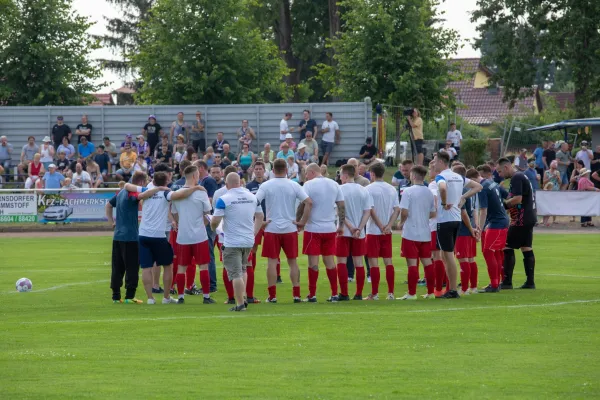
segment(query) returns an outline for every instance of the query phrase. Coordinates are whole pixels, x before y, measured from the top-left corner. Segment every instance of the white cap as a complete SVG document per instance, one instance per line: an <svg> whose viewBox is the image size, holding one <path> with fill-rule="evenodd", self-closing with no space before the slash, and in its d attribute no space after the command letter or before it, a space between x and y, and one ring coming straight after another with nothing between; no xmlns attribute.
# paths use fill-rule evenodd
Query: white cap
<svg viewBox="0 0 600 400"><path fill-rule="evenodd" d="M53 163L49 165L48 168L57 168L55 164L54 165Z"/></svg>
<svg viewBox="0 0 600 400"><path fill-rule="evenodd" d="M306 147L305 143L300 143L298 146L298 150L306 148Z"/></svg>
<svg viewBox="0 0 600 400"><path fill-rule="evenodd" d="M291 135L293 134L287 133L285 137L287 140L288 138L291 139L294 137Z"/></svg>
<svg viewBox="0 0 600 400"><path fill-rule="evenodd" d="M51 142L51 140L49 136L45 136L42 142Z"/></svg>

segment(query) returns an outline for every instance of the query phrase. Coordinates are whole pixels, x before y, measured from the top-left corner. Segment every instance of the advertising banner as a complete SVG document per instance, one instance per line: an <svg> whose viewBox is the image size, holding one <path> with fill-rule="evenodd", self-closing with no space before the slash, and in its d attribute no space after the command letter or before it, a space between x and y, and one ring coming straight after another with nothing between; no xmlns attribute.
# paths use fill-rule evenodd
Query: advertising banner
<svg viewBox="0 0 600 400"><path fill-rule="evenodd" d="M36 194L33 193L29 194L0 194L0 223L16 223L37 222L37 209Z"/></svg>
<svg viewBox="0 0 600 400"><path fill-rule="evenodd" d="M105 211L105 207L108 201L114 196L115 192L99 192L95 193L73 192L62 192L58 194L38 194L37 207L38 221L42 223L57 223L107 221Z"/></svg>

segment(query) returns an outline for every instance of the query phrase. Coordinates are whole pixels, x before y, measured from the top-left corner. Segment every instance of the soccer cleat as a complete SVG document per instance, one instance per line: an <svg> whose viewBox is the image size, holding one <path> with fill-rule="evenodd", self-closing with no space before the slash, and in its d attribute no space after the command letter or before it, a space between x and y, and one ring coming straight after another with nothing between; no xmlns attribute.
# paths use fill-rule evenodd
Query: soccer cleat
<svg viewBox="0 0 600 400"><path fill-rule="evenodd" d="M418 286L426 286L426 281L423 277L423 279L418 280Z"/></svg>
<svg viewBox="0 0 600 400"><path fill-rule="evenodd" d="M218 290L217 288L211 288L209 292L211 293L215 293L219 291Z"/></svg>
<svg viewBox="0 0 600 400"><path fill-rule="evenodd" d="M435 299L436 297L434 293L429 293L431 294L427 294L420 296L424 299Z"/></svg>
<svg viewBox="0 0 600 400"><path fill-rule="evenodd" d="M117 300L113 300L113 304L122 304L123 302L123 300L121 299Z"/></svg>
<svg viewBox="0 0 600 400"><path fill-rule="evenodd" d="M379 300L379 298L378 294L372 295L374 294L369 294L364 300L368 301L369 300Z"/></svg>
<svg viewBox="0 0 600 400"><path fill-rule="evenodd" d="M269 303L277 303L277 301L276 297L270 298L271 297L267 298L266 302Z"/></svg>
<svg viewBox="0 0 600 400"><path fill-rule="evenodd" d="M367 278L367 282L369 283L373 282L371 280L371 278L369 275Z"/></svg>
<svg viewBox="0 0 600 400"><path fill-rule="evenodd" d="M395 300L395 297L393 293L388 293L388 294L386 298L388 300Z"/></svg>
<svg viewBox="0 0 600 400"><path fill-rule="evenodd" d="M436 298L445 299L456 299L460 298L460 296L457 291L454 290L450 290L444 294L441 296L440 296Z"/></svg>
<svg viewBox="0 0 600 400"><path fill-rule="evenodd" d="M508 283L502 282L500 286L501 289L504 290L509 290L513 289L513 287L512 283Z"/></svg>
<svg viewBox="0 0 600 400"><path fill-rule="evenodd" d="M354 280L351 276L350 278L349 276L348 281L350 283L354 282Z"/></svg>
<svg viewBox="0 0 600 400"><path fill-rule="evenodd" d="M184 294L189 295L201 295L203 294L201 291L194 287L191 288L193 289L185 289Z"/></svg>
<svg viewBox="0 0 600 400"><path fill-rule="evenodd" d="M317 303L317 299L316 296L311 297L309 296L308 295L304 301L305 302L313 303Z"/></svg>
<svg viewBox="0 0 600 400"><path fill-rule="evenodd" d="M476 288L471 288L470 290L469 288L470 294L475 294L479 293L478 289Z"/></svg>
<svg viewBox="0 0 600 400"><path fill-rule="evenodd" d="M124 303L127 304L143 304L143 301L135 298L131 299L125 299Z"/></svg>
<svg viewBox="0 0 600 400"><path fill-rule="evenodd" d="M170 288L170 293L171 295L175 295L177 294L177 290L173 288L171 290Z"/></svg>
<svg viewBox="0 0 600 400"><path fill-rule="evenodd" d="M407 293L403 296L398 299L400 300L417 300L417 295L411 295Z"/></svg>
<svg viewBox="0 0 600 400"><path fill-rule="evenodd" d="M500 292L500 289L498 287L494 288L490 285L487 286L481 290L479 290L479 293L496 293Z"/></svg>
<svg viewBox="0 0 600 400"><path fill-rule="evenodd" d="M527 283L525 283L519 288L522 289L536 289L536 287L534 283L532 284L530 284L526 282Z"/></svg>
<svg viewBox="0 0 600 400"><path fill-rule="evenodd" d="M229 311L236 312L248 311L245 305L241 305L239 306L235 306L229 309Z"/></svg>
<svg viewBox="0 0 600 400"><path fill-rule="evenodd" d="M301 303L304 301L299 297L294 297L293 300L294 303Z"/></svg>
<svg viewBox="0 0 600 400"><path fill-rule="evenodd" d="M246 302L249 304L258 304L262 302L257 298L251 297L250 297L246 299Z"/></svg>
<svg viewBox="0 0 600 400"><path fill-rule="evenodd" d="M276 283L278 284L283 283L282 278L281 280L281 276L278 276L277 279Z"/></svg>
<svg viewBox="0 0 600 400"><path fill-rule="evenodd" d="M332 296L327 299L327 302L332 302L330 303L338 302L339 300L339 298L337 294L336 296Z"/></svg>
<svg viewBox="0 0 600 400"><path fill-rule="evenodd" d="M164 289L161 287L157 288L152 288L152 293L155 293L159 294L164 293Z"/></svg>
<svg viewBox="0 0 600 400"><path fill-rule="evenodd" d="M163 298L162 300L162 304L176 304L178 302L177 299L170 297L168 298Z"/></svg>
<svg viewBox="0 0 600 400"><path fill-rule="evenodd" d="M156 303L155 299L148 299L147 302L147 304L152 305L156 304Z"/></svg>
<svg viewBox="0 0 600 400"><path fill-rule="evenodd" d="M223 303L225 304L236 304L236 302L234 298L230 298Z"/></svg>
<svg viewBox="0 0 600 400"><path fill-rule="evenodd" d="M177 301L177 304L184 304L185 302L183 296L181 299L180 297Z"/></svg>
<svg viewBox="0 0 600 400"><path fill-rule="evenodd" d="M363 296L358 294L356 294L353 298L353 300L363 300Z"/></svg>
<svg viewBox="0 0 600 400"><path fill-rule="evenodd" d="M470 295L470 291L469 289L465 290L467 291L459 290L459 295L464 296Z"/></svg>
<svg viewBox="0 0 600 400"><path fill-rule="evenodd" d="M216 302L215 300L209 297L204 297L203 300L203 304L215 304Z"/></svg>
<svg viewBox="0 0 600 400"><path fill-rule="evenodd" d="M338 298L338 302L343 301L349 301L350 299L349 295L344 295L340 294L336 297Z"/></svg>

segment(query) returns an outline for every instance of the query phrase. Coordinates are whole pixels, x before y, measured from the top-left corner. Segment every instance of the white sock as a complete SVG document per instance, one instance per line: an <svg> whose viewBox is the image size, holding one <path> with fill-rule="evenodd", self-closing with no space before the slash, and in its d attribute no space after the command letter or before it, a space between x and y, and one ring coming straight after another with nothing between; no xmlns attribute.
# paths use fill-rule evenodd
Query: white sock
<svg viewBox="0 0 600 400"><path fill-rule="evenodd" d="M180 297L178 298L183 299L184 297L184 295L182 294L178 296Z"/></svg>
<svg viewBox="0 0 600 400"><path fill-rule="evenodd" d="M203 294L203 297L206 298L210 298L210 294Z"/></svg>

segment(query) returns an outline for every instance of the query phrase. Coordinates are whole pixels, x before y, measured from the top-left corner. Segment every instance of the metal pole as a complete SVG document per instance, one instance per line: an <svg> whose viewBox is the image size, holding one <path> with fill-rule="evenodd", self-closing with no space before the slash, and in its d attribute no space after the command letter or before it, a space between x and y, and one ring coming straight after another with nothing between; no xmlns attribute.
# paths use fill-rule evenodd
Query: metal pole
<svg viewBox="0 0 600 400"><path fill-rule="evenodd" d="M506 131L508 122L508 119L505 119L505 123L503 133L501 140L500 156L502 156L504 153L505 148L504 143L506 135Z"/></svg>
<svg viewBox="0 0 600 400"><path fill-rule="evenodd" d="M505 147L504 151L505 153L508 147L509 142L510 144L510 140L514 126L514 124L515 120L513 119L511 123L511 126L509 131L508 134L507 142ZM502 153L501 156L504 156L504 153Z"/></svg>

